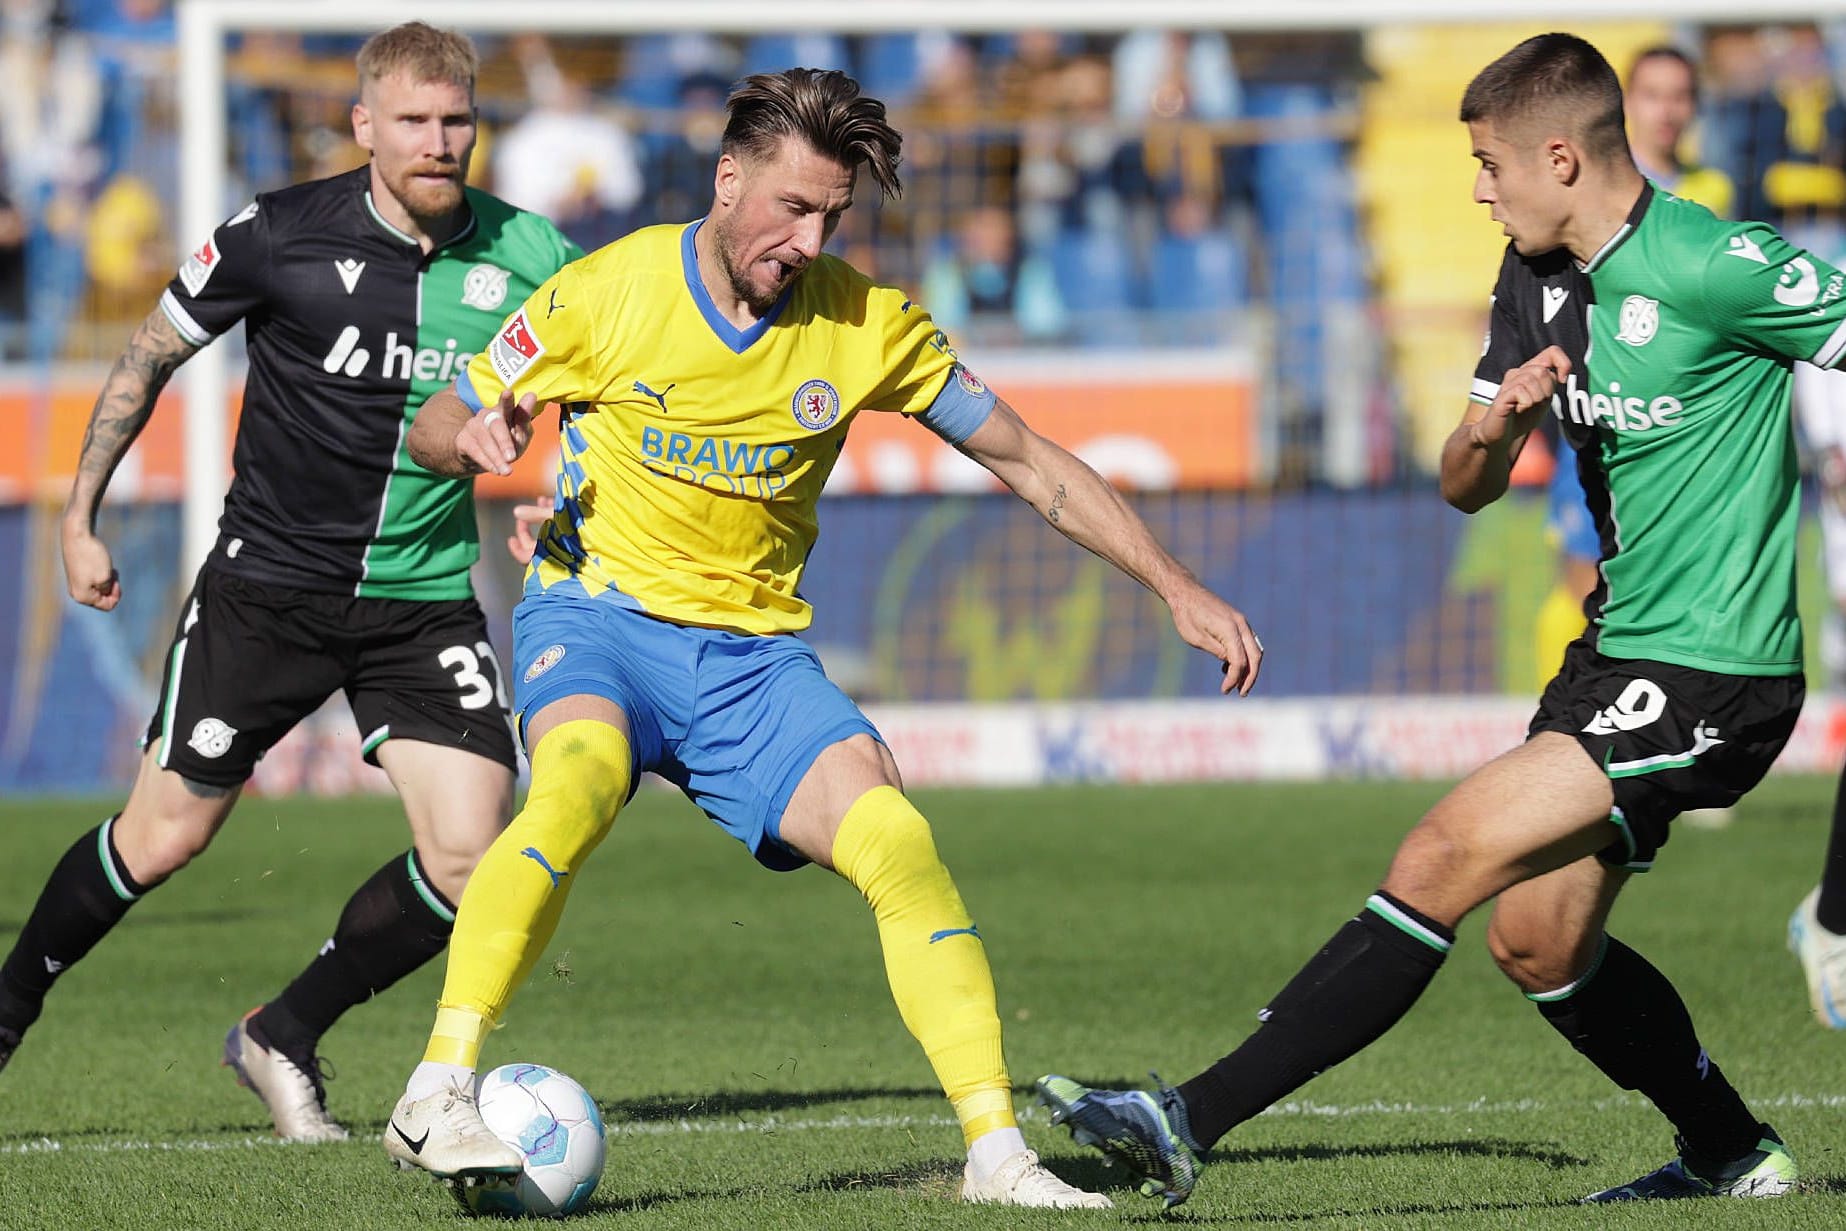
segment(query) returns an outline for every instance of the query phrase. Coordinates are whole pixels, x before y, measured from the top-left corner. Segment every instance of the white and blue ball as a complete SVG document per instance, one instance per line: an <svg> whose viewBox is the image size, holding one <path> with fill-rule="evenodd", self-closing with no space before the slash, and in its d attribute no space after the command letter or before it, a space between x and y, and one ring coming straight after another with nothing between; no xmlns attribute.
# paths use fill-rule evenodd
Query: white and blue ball
<svg viewBox="0 0 1846 1231"><path fill-rule="evenodd" d="M605 1130L598 1106L585 1089L573 1079L544 1065L521 1063L501 1066L484 1075L479 1082L478 1107L489 1130L525 1155L524 1171L513 1184L482 1184L456 1189L462 1203L474 1213L510 1216L563 1216L582 1210L595 1190L603 1172L606 1153Z"/></svg>

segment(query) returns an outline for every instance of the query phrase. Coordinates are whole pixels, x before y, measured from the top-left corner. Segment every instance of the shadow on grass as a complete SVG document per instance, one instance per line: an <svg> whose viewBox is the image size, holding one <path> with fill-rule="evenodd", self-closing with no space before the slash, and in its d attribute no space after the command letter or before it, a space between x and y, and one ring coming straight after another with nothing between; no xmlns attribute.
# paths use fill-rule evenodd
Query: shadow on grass
<svg viewBox="0 0 1846 1231"><path fill-rule="evenodd" d="M723 1091L682 1095L659 1094L624 1100L597 1099L606 1120L667 1121L691 1118L719 1118L754 1112L777 1112L806 1109L823 1105L881 1099L916 1099L938 1104L945 1115L948 1109L941 1089L934 1087L853 1087L798 1091L789 1090Z"/></svg>
<svg viewBox="0 0 1846 1231"><path fill-rule="evenodd" d="M1554 1170L1587 1166L1594 1160L1572 1154L1520 1142L1494 1138L1471 1138L1467 1140L1349 1145L1312 1145L1273 1147L1249 1150L1235 1149L1214 1151L1210 1156L1212 1163L1329 1161L1346 1158L1376 1158L1451 1154L1472 1157L1538 1162Z"/></svg>
<svg viewBox="0 0 1846 1231"><path fill-rule="evenodd" d="M884 1189L920 1197L953 1199L957 1196L961 1173L957 1163L938 1161L889 1168L843 1172L787 1186L783 1191L789 1194L851 1192ZM762 1189L735 1187L722 1189L651 1192L615 1199L593 1198L584 1213L615 1212L635 1213L697 1200L732 1200L761 1195Z"/></svg>

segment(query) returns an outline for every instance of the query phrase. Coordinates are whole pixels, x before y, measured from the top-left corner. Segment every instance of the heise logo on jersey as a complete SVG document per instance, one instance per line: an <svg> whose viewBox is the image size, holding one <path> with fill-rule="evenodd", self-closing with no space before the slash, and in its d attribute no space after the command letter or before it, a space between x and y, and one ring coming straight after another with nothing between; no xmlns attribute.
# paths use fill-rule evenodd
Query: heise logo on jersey
<svg viewBox="0 0 1846 1231"><path fill-rule="evenodd" d="M399 335L394 331L387 333L383 350L383 378L388 379L448 382L472 360L473 352L458 350L455 338L447 339L443 350L427 347L413 348L399 341ZM360 345L361 333L357 327L348 325L342 330L322 363L323 370L330 374L342 372L349 377L358 377L366 368L372 353Z"/></svg>
<svg viewBox="0 0 1846 1231"><path fill-rule="evenodd" d="M1678 426L1684 407L1676 397L1669 395L1653 397L1623 396L1620 382L1609 382L1606 393L1591 393L1579 388L1576 372L1572 372L1567 378L1565 391L1552 397L1552 411L1559 419L1594 427L1600 422L1616 430L1627 431L1644 431L1652 428Z"/></svg>

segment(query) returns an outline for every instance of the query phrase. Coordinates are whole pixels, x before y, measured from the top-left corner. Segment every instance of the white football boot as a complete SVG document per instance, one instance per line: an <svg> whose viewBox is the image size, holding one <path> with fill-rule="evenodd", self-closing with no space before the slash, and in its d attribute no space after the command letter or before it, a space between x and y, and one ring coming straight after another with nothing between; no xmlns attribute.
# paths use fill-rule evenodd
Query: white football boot
<svg viewBox="0 0 1846 1231"><path fill-rule="evenodd" d="M524 1158L520 1151L504 1143L488 1129L481 1116L473 1089L453 1084L416 1100L406 1094L397 1102L383 1135L384 1149L402 1170L423 1169L442 1179L489 1180L517 1176L523 1170Z"/></svg>
<svg viewBox="0 0 1846 1231"><path fill-rule="evenodd" d="M1011 1154L983 1181L976 1181L970 1164L964 1171L961 1200L972 1203L986 1203L1036 1208L1112 1208L1113 1202L1104 1194L1088 1192L1070 1185L1044 1167L1034 1151L1027 1149Z"/></svg>
<svg viewBox="0 0 1846 1231"><path fill-rule="evenodd" d="M1837 1030L1846 1029L1846 937L1829 931L1818 922L1816 912L1819 890L1817 886L1801 902L1790 917L1788 928L1788 946L1801 962L1809 989L1811 1006L1816 1019L1824 1025Z"/></svg>
<svg viewBox="0 0 1846 1231"><path fill-rule="evenodd" d="M232 1069L240 1085L254 1092L270 1112L277 1136L287 1141L310 1143L343 1141L349 1138L348 1131L328 1115L318 1064L312 1061L310 1071L303 1070L279 1051L264 1048L248 1034L248 1014L227 1032L222 1063Z"/></svg>

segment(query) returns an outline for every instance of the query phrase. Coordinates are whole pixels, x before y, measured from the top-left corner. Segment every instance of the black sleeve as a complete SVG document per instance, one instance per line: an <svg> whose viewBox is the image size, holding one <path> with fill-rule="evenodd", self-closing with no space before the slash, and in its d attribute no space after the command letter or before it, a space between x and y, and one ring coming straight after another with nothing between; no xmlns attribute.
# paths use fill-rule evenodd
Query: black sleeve
<svg viewBox="0 0 1846 1231"><path fill-rule="evenodd" d="M1532 288L1532 277L1509 242L1493 294L1489 326L1470 392L1471 400L1487 404L1496 395L1507 371L1518 367L1532 357L1536 350L1525 335L1522 307Z"/></svg>
<svg viewBox="0 0 1846 1231"><path fill-rule="evenodd" d="M270 223L260 198L218 227L184 262L161 298L161 306L183 337L201 347L226 331L267 298L271 247Z"/></svg>

